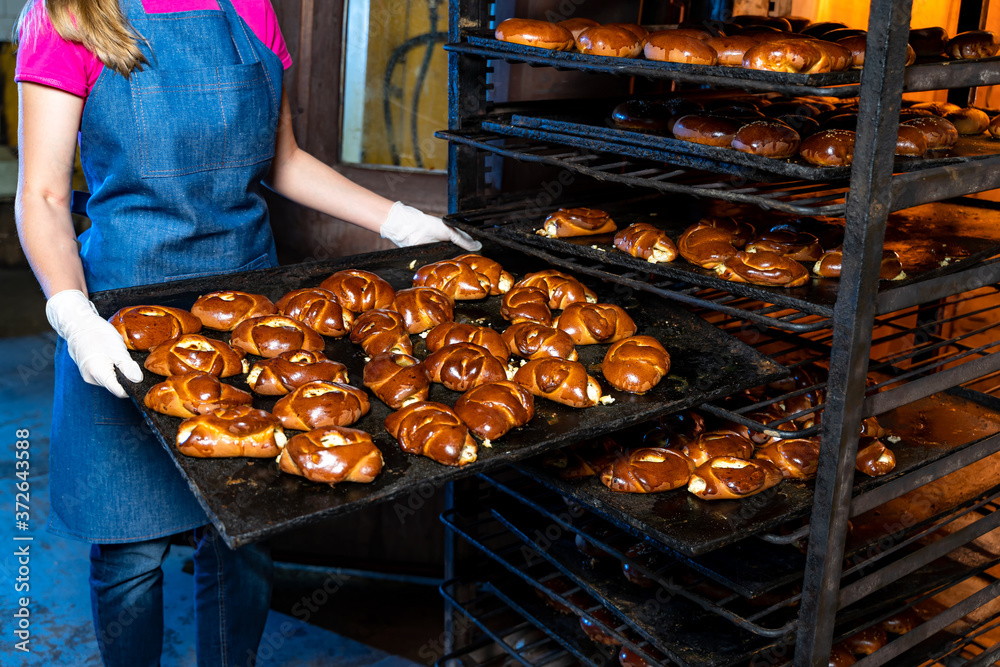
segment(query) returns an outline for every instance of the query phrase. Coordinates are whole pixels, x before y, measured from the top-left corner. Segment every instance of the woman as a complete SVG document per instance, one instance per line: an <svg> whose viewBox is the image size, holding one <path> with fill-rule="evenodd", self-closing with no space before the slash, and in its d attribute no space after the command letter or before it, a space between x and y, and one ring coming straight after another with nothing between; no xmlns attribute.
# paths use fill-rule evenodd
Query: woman
<svg viewBox="0 0 1000 667"><path fill-rule="evenodd" d="M233 551L225 547L165 452L152 437L116 379L116 367L132 382L143 376L114 329L96 313L86 294L93 291L272 266L277 262L261 183L294 201L374 231L402 246L448 239L471 251L479 244L436 219L358 187L297 147L281 78L290 61L268 0L37 0L26 7L19 22L20 177L17 201L18 232L24 249L47 298L47 317L60 336L50 457L51 503L50 531L91 542L91 596L96 635L106 665L158 665L162 642L162 565L171 535L194 528L198 665L253 665L269 604L271 564L265 545L253 545ZM69 211L71 177L78 134L83 168L91 194L87 210L93 226L77 240Z"/></svg>

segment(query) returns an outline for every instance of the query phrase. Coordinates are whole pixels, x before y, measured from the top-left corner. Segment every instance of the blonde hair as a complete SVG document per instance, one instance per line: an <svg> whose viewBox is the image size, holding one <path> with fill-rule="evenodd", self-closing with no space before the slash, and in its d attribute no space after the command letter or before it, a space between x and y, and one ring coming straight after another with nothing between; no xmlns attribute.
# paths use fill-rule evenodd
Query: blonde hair
<svg viewBox="0 0 1000 667"><path fill-rule="evenodd" d="M46 12L56 32L65 40L80 43L91 52L107 67L127 77L134 71L149 63L137 45L141 38L127 21L120 8L118 0L35 0L26 4L15 26L13 39L18 43L32 28L32 23L40 19L42 9Z"/></svg>

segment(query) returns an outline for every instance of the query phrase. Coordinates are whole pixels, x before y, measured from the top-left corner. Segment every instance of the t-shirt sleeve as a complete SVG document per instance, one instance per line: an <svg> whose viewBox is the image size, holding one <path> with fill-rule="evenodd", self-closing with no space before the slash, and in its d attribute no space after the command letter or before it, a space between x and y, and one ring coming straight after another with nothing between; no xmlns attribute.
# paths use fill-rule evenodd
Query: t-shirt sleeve
<svg viewBox="0 0 1000 667"><path fill-rule="evenodd" d="M43 2L37 2L30 11L22 28L16 55L15 81L37 83L53 87L86 98L104 67L99 59L81 44L67 41L56 32L42 6Z"/></svg>
<svg viewBox="0 0 1000 667"><path fill-rule="evenodd" d="M286 70L291 67L292 61L278 23L277 17L270 0L263 0L262 25L251 27L261 40L266 45L278 56Z"/></svg>

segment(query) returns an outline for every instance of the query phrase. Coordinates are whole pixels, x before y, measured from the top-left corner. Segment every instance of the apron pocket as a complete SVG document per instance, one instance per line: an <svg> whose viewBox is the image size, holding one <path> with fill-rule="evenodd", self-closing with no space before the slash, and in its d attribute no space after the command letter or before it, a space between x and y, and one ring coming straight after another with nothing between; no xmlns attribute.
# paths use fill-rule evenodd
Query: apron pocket
<svg viewBox="0 0 1000 667"><path fill-rule="evenodd" d="M140 171L143 178L171 177L211 170L251 165L268 160L273 156L277 117L271 98L263 63L188 70L148 70L133 73L130 82L140 145Z"/></svg>

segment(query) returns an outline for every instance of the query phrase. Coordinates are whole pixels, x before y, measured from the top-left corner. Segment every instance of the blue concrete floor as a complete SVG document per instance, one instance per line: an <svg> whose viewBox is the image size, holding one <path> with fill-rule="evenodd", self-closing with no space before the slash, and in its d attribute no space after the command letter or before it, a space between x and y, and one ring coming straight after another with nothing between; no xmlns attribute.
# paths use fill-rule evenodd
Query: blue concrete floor
<svg viewBox="0 0 1000 667"><path fill-rule="evenodd" d="M0 339L0 487L0 509L7 513L0 521L0 666L31 665L86 667L101 665L91 625L88 583L88 545L49 534L44 530L48 512L47 454L53 378L54 334ZM311 667L376 665L382 667L408 666L417 664L273 610L269 617L260 654L259 667ZM162 667L181 667L195 664L193 637L192 576L182 570L191 548L174 546L164 567L165 631ZM18 429L28 429L30 446L30 514L28 530L18 530L15 525L15 454ZM29 597L30 654L15 649L18 597ZM20 564L14 550L28 544L30 556L28 579L31 591L15 592ZM30 537L32 541L16 541L14 537Z"/></svg>

